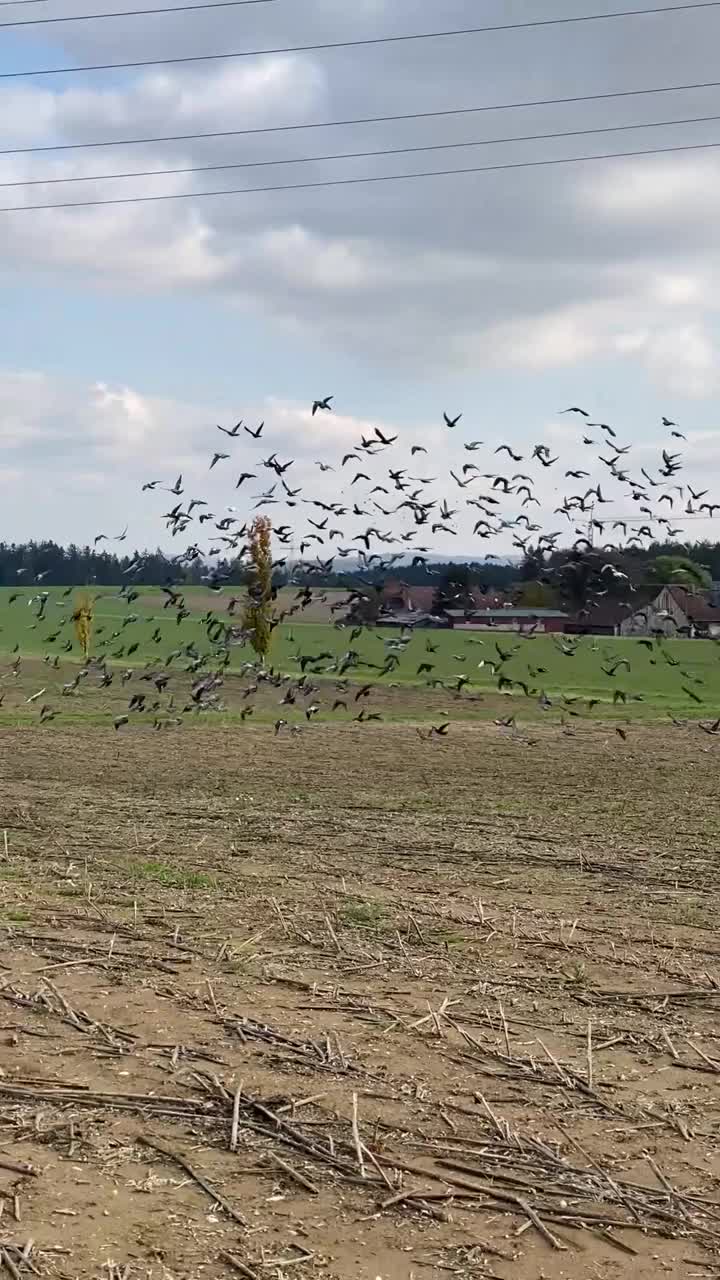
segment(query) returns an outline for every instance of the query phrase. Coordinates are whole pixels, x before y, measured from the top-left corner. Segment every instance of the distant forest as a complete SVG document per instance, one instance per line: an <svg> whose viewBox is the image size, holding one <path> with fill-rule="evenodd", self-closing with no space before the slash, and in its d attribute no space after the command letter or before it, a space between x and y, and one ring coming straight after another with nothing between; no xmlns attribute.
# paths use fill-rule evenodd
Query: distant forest
<svg viewBox="0 0 720 1280"><path fill-rule="evenodd" d="M220 558L181 565L159 549L148 551L135 550L119 555L110 551L71 545L64 547L52 541L23 543L0 543L0 587L40 583L46 586L121 586L126 583L157 586L170 582L201 585L210 570L224 574L228 585L242 585L246 580L245 569ZM370 573L357 564L337 562L339 571L323 575L304 572L301 568L277 569L274 582L279 586L289 582L330 587L345 587L361 579L366 582L395 578L411 586L437 585L439 580L457 578L459 569L464 568L463 579L484 588L509 591L521 584L542 577L543 563L529 555L524 562L466 561L463 566L458 563L399 564L381 572ZM646 579L656 561L668 557L679 557L703 567L707 581L720 582L720 542L700 542L695 544L655 543L643 549L620 549L615 557L606 557L622 563L632 582L639 586ZM570 553L558 550L543 561L556 565Z"/></svg>
<svg viewBox="0 0 720 1280"><path fill-rule="evenodd" d="M40 582L44 586L120 586L129 582L142 585L161 585L170 581L201 585L210 570L228 575L227 585L242 585L246 580L245 570L217 556L206 562L198 560L189 565L181 565L160 550L148 551L133 550L121 555L109 551L71 545L64 547L52 541L0 544L0 586L15 586ZM435 584L457 567L443 562L424 565L399 565L381 574L368 573L357 564L349 563L344 570L323 575L279 568L275 574L275 583L279 586L289 581L316 586L344 587L361 577L370 582L386 577L398 578L410 585ZM468 563L473 580L495 588L509 587L519 579L519 564Z"/></svg>

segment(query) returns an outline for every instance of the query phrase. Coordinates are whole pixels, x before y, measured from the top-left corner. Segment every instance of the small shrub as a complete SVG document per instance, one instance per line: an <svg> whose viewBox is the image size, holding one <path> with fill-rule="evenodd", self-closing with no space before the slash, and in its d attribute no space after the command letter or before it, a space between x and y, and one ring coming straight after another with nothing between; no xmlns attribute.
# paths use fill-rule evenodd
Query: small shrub
<svg viewBox="0 0 720 1280"><path fill-rule="evenodd" d="M338 913L340 919L345 925L368 928L376 928L383 922L385 914L384 910L380 904L359 900L344 904Z"/></svg>
<svg viewBox="0 0 720 1280"><path fill-rule="evenodd" d="M172 867L162 863L149 861L138 865L135 869L136 876L142 880L167 887L188 890L208 889L214 887L214 879L205 873L189 871Z"/></svg>

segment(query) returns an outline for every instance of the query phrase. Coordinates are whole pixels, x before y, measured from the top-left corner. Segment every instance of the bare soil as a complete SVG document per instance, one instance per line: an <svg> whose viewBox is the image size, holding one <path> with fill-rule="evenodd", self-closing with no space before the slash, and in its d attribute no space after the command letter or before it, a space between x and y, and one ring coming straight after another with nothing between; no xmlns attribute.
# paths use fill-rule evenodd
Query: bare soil
<svg viewBox="0 0 720 1280"><path fill-rule="evenodd" d="M540 725L529 738L491 724L453 725L449 738L423 742L410 725L312 724L302 735L274 737L271 726L151 728L23 727L0 730L0 1275L170 1280L225 1276L384 1280L454 1276L506 1280L647 1280L720 1276L720 942L716 931L720 833L716 741L691 730L636 726L626 743L607 725L583 725L574 736Z"/></svg>

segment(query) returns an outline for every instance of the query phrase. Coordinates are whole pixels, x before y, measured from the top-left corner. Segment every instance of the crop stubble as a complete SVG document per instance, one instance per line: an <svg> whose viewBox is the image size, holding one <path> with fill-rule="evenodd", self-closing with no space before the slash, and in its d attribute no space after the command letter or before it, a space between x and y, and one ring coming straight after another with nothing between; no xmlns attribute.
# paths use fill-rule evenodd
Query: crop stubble
<svg viewBox="0 0 720 1280"><path fill-rule="evenodd" d="M720 1268L719 1106L720 1044L720 945L714 931L717 875L716 746L695 731L636 726L627 744L601 724L568 738L557 725L534 728L529 738L491 725L454 726L447 741L422 742L408 725L316 726L299 738L273 738L270 728L187 727L161 735L83 727L3 730L0 849L0 1242L8 1275L140 1277L426 1277L713 1277Z"/></svg>

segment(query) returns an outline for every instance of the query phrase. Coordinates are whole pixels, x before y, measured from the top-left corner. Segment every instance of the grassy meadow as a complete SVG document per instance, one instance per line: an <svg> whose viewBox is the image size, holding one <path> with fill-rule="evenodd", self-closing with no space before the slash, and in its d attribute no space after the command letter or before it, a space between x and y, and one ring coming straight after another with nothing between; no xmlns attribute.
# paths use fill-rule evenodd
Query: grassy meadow
<svg viewBox="0 0 720 1280"><path fill-rule="evenodd" d="M337 680L337 673L323 670L352 649L358 661L345 675L354 683L377 682L389 689L457 692L458 681L463 695L498 693L497 668L504 657L500 673L513 681L525 681L532 694L528 699L519 688L500 690L523 704L523 712L543 715L536 698L541 691L564 707L575 705L572 700L598 700L595 713L626 717L690 716L711 719L720 713L720 646L711 641L674 640L652 649L635 639L587 636L576 641L556 636L521 637L511 632L419 631L402 647L398 628L366 628L351 640L352 628L331 622L329 604L344 593L328 593L327 603L314 602L310 611L275 629L269 664L285 674L300 675L302 654L320 659L308 668L314 679ZM209 651L203 618L208 609L225 618L232 591L214 595L204 590L189 590L185 597L190 616L177 623L174 609L163 609L165 597L158 589L144 589L130 605L111 588L97 590L92 653L121 668L166 667L182 670L186 660L176 652L191 643L201 652ZM66 680L69 665L82 660L71 619L77 592L51 588L43 618L37 619L37 589L0 589L0 653L6 672L14 656L39 660L60 656ZM237 646L232 649L231 672L254 657L250 647ZM472 714L497 714L496 698L486 708L478 701ZM393 649L399 660L393 670L383 675L380 670ZM296 593L288 588L279 604L286 608Z"/></svg>

